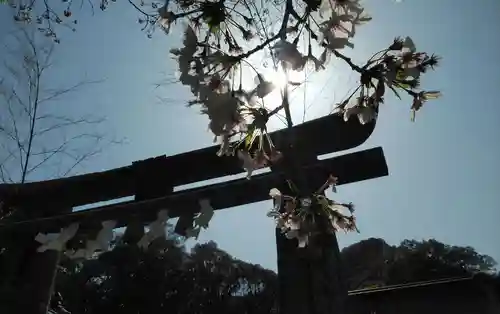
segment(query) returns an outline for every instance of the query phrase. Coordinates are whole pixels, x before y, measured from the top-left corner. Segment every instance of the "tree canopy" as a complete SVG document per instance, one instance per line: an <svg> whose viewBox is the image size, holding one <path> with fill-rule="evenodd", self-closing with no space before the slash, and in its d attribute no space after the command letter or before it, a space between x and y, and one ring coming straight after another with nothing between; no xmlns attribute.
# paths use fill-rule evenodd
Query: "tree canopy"
<svg viewBox="0 0 500 314"><path fill-rule="evenodd" d="M114 250L103 254L97 259L87 261L77 266L73 261L67 260L62 263L57 281L56 288L63 296L65 308L73 313L154 313L167 312L184 313L233 312L237 309L252 309L251 313L270 313L275 306L277 286L276 275L273 271L234 258L220 248L213 242L195 245L189 253L171 240L158 240L147 250L142 250L135 246L117 245Z"/></svg>
<svg viewBox="0 0 500 314"><path fill-rule="evenodd" d="M58 301L67 311L75 314L84 313L146 313L150 314L166 312L183 313L277 313L277 276L272 270L236 259L212 242L196 245L189 251L173 240L157 239L147 251L134 246L117 245L114 250L101 254L99 258L86 261L80 264L68 259L61 264L56 286L57 298L53 298L53 307L57 308ZM433 239L423 241L405 240L399 245L391 246L381 239L369 238L342 249L345 276L350 290L403 283L470 275L481 271L486 272L494 271L495 262L491 257L477 253L473 248L447 245Z"/></svg>
<svg viewBox="0 0 500 314"><path fill-rule="evenodd" d="M376 286L390 285L455 277L467 276L479 272L494 272L496 263L490 256L479 254L473 247L454 246L445 244L433 239L420 241L412 240L404 240L397 246L391 246L381 239L370 238L347 247L342 250L342 254L348 285L351 290Z"/></svg>

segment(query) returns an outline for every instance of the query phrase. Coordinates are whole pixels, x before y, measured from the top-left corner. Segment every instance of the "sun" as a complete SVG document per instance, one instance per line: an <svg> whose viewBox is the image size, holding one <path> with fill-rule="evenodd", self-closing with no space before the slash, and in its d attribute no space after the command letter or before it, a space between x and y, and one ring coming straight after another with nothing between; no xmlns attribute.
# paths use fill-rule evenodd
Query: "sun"
<svg viewBox="0 0 500 314"><path fill-rule="evenodd" d="M297 71L290 71L286 74L282 69L275 70L270 68L268 71L263 71L262 75L266 81L272 83L274 86L274 90L264 98L262 100L262 104L269 110L273 110L282 105L283 99L283 92L287 87L291 98L288 100L294 102L289 104L293 107L292 114L300 107L297 106L302 106L302 103L297 103L295 98L292 95L298 96L295 94L304 92L302 84L305 80L305 73ZM279 112L269 122L270 131L280 129L286 126L285 118L283 112Z"/></svg>

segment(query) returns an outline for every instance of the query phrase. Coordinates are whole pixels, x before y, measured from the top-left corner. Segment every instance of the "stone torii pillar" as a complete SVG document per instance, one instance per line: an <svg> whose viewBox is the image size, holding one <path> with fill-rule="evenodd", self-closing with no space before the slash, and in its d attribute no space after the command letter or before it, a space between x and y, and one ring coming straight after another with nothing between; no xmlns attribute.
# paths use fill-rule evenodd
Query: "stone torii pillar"
<svg viewBox="0 0 500 314"><path fill-rule="evenodd" d="M297 248L297 240L289 240L280 230L276 229L275 234L276 238L279 287L279 312L286 314L344 314L344 305L347 294L347 288L343 274L343 267L338 242L335 234L322 234L315 236L306 248ZM294 143L286 144L286 139L281 139L281 147L287 147L283 157L291 156L296 160L285 160L282 165L275 167L273 171L285 168L291 169L299 164L312 164L318 161L317 156L314 152L307 149L309 137L294 136ZM307 198L320 187L330 173L322 169L315 169L310 175L313 179L308 182L296 177L305 175L302 173L295 173L294 182L305 195L300 195ZM363 164L359 164L357 169L345 169L354 165L347 165L334 169L333 175L339 177L340 183L358 181L357 177L361 179L361 174L376 170L367 168ZM370 136L371 132L366 134L365 138L358 136L342 138L342 151L357 147ZM283 184L278 188L286 194L290 192L287 184ZM387 166L379 168L380 174L388 175ZM294 170L287 170L288 175Z"/></svg>

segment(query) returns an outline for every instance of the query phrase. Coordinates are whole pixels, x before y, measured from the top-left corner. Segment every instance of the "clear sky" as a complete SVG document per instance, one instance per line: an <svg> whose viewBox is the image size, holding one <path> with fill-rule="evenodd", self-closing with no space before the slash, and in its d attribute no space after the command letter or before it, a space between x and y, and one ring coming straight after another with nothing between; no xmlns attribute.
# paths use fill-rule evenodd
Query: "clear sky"
<svg viewBox="0 0 500 314"><path fill-rule="evenodd" d="M390 43L395 36L411 36L419 50L437 53L443 57L441 66L434 72L425 75L423 82L425 88L442 90L443 99L430 102L419 112L415 123L410 122L410 99L402 101L389 97L381 109L380 117L373 135L359 150L379 146L383 147L390 172L389 176L339 187L338 198L356 203L360 234L339 234L340 245L345 246L369 237L379 237L394 245L405 239L421 239L434 238L448 244L474 246L479 252L491 255L500 262L500 165L500 110L497 93L500 80L498 53L500 49L500 2L496 0L461 1L455 0L407 0L398 4L388 0L367 0L366 7L373 17L373 21L358 30L354 51L344 51L360 62ZM176 65L168 53L169 49L179 46L179 32L168 36L159 33L148 40L136 22L138 14L125 3L115 3L105 12L96 11L95 17L82 10L77 33L65 35L56 51L57 73L51 77L51 85L56 86L78 81L84 74L93 79L106 79L104 83L90 87L83 92L58 104L60 110L72 115L96 113L107 117L106 130L128 140L125 144L112 147L77 170L82 173L100 171L129 164L133 161L163 154L170 155L212 145L212 135L207 132L207 119L184 105L191 95L186 89L175 85L155 90L154 84L165 78L165 73L173 73ZM265 214L272 203L263 202L217 212L208 231L203 232L199 241L213 240L236 257L276 269L276 258L273 223ZM329 112L333 103L339 101L356 79L339 60L332 63L325 72L312 77L305 103L309 108L307 118L311 119ZM0 37L4 37L10 26L10 12L0 5ZM302 104L297 110L296 118L302 117ZM168 98L169 102L159 102L158 97Z"/></svg>

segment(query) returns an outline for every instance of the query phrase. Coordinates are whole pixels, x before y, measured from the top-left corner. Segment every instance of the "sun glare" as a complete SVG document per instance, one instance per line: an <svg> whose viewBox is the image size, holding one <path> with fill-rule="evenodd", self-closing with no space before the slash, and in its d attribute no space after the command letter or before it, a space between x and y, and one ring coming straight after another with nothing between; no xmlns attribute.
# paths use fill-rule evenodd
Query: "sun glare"
<svg viewBox="0 0 500 314"><path fill-rule="evenodd" d="M285 87L287 83L287 79L286 74L281 70L277 70L279 71L270 71L267 76L266 79L268 80L279 89L281 90Z"/></svg>
<svg viewBox="0 0 500 314"><path fill-rule="evenodd" d="M273 83L276 87L277 88L281 90L287 85L287 82L300 83L304 80L304 75L302 72L290 71L288 74L288 79L287 81L287 76L282 69L275 70L277 71L272 70L264 74L265 79Z"/></svg>
<svg viewBox="0 0 500 314"><path fill-rule="evenodd" d="M302 88L298 86L305 82L305 77L304 72L290 71L288 73L288 77L282 69L276 71L272 70L262 72L265 80L272 83L275 87L274 91L264 98L263 102L268 109L271 110L281 105L282 103L282 93L288 83L288 88L290 93L296 96L296 93L301 93L305 91ZM282 111L276 117L270 120L268 125L271 130L281 129L281 128L285 127L285 119ZM296 110L298 105L295 101L289 104ZM293 97L288 100L293 100L297 97Z"/></svg>

